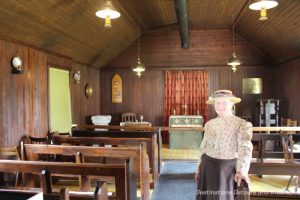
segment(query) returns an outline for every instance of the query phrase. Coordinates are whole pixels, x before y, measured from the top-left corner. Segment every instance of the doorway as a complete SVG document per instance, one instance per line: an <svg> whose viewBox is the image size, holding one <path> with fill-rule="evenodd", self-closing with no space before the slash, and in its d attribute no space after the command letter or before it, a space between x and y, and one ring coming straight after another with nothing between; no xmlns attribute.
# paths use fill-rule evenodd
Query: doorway
<svg viewBox="0 0 300 200"><path fill-rule="evenodd" d="M69 79L69 71L67 70L50 67L49 70L49 91L50 99L49 97L50 105L50 131L52 132L57 131L61 133L69 132L70 134L72 121L71 114L71 101Z"/></svg>

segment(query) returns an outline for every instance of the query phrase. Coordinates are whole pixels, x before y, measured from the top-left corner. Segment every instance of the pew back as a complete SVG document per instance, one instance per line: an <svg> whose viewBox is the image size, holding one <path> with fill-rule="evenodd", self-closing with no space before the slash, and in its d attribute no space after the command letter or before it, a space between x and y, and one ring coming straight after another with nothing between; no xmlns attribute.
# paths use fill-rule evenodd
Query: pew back
<svg viewBox="0 0 300 200"><path fill-rule="evenodd" d="M54 144L58 144L59 145L63 144L82 145L90 146L95 144L100 146L105 144L110 145L116 145L135 146L139 146L143 143L146 143L146 150L148 155L150 167L151 168L152 176L153 181L156 181L158 177L158 150L156 134L154 134L150 137L125 138L123 134L122 137L110 137L105 134L104 133L104 137L94 136L92 138L87 136L87 137L82 136L80 137L72 137L60 136L56 134L54 134L52 138Z"/></svg>
<svg viewBox="0 0 300 200"><path fill-rule="evenodd" d="M156 181L158 177L158 173L160 162L159 138L157 135L157 132L153 131L106 131L86 130L75 130L72 132L72 136L75 137L87 138L86 142L90 144L95 141L95 144L100 144L96 142L99 139L109 138L106 140L107 144L118 144L131 145L135 146L142 142L146 142L147 146L147 153L149 157L150 165L152 172L153 180ZM56 137L57 135L53 137L54 143L56 143Z"/></svg>
<svg viewBox="0 0 300 200"><path fill-rule="evenodd" d="M148 156L146 152L145 143L143 143L138 147L132 147L128 148L114 147L107 148L107 147L78 146L51 145L43 145L25 144L24 147L25 153L27 160L38 160L40 154L48 154L74 156L78 156L79 152L83 157L83 163L84 161L84 157L110 157L117 158L130 159L134 162L134 166L135 174L137 174L140 182L142 198L146 200L150 198L149 170L149 161ZM65 138L64 142L68 143L72 143L74 140L74 138L68 137L63 137ZM80 143L77 137L75 143ZM68 141L69 138L72 141Z"/></svg>
<svg viewBox="0 0 300 200"><path fill-rule="evenodd" d="M16 171L24 173L36 174L40 174L40 180L42 187L43 193L47 194L51 194L52 190L51 179L51 174L65 174L74 175L97 176L105 176L114 177L116 186L116 199L121 200L129 200L136 199L136 186L135 175L133 170L132 161L128 159L124 164L99 164L85 163L81 164L73 163L46 162L40 161L22 161L4 160L0 160L0 171L9 172L14 172Z"/></svg>

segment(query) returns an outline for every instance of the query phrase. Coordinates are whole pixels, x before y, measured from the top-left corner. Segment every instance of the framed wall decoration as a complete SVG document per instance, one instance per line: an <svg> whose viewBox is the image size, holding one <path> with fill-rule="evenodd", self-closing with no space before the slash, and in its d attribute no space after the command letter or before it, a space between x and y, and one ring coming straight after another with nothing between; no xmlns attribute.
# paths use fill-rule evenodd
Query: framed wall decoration
<svg viewBox="0 0 300 200"><path fill-rule="evenodd" d="M119 74L115 74L112 79L112 103L122 103L122 80Z"/></svg>

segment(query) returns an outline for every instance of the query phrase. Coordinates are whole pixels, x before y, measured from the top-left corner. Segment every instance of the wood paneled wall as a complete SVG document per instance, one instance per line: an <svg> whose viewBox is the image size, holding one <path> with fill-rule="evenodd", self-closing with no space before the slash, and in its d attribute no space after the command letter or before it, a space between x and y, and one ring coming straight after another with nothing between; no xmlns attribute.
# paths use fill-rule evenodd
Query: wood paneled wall
<svg viewBox="0 0 300 200"><path fill-rule="evenodd" d="M123 112L133 112L139 115L144 114L144 120L150 122L155 125L163 125L164 86L164 69L149 69L144 73L140 79L130 70L109 69L101 71L101 108L102 114L111 114L113 118L112 121L113 124L118 124L121 119L120 117ZM270 69L263 67L240 67L237 72L233 73L229 67L226 67L209 67L203 70L208 70L209 82L209 90L211 95L214 90L225 88L232 90L238 96L242 98L242 102L237 105L237 115L242 116L250 116L255 123L255 108L257 99L271 97L269 93L269 89L271 85L272 78L270 75ZM264 85L263 90L264 90L263 94L258 95L248 94L242 94L242 78L252 78L257 77L263 78ZM123 83L123 102L118 104L111 103L111 79L116 72L122 77ZM210 117L214 117L214 111L210 107Z"/></svg>
<svg viewBox="0 0 300 200"><path fill-rule="evenodd" d="M133 112L140 116L140 114L144 115L144 120L149 121L154 124L161 124L163 120L163 106L164 78L163 79L164 73L160 70L152 70L144 74L139 78L130 70L107 70L101 71L101 108L102 114L108 114L112 115L112 124L118 124L121 120L121 114L127 112ZM123 90L122 103L112 103L111 99L111 82L112 78L115 73L117 73L121 76L123 85Z"/></svg>
<svg viewBox="0 0 300 200"><path fill-rule="evenodd" d="M180 36L178 30L161 30L149 32L143 35L140 40L141 54L141 58L147 67L169 67L206 66L224 66L227 62L232 54L233 49L232 44L232 32L227 30L216 30L212 31L194 30L189 31L189 37L190 47L187 49L182 49L180 45ZM236 34L235 42L236 54L245 66L258 66L265 65L264 55L240 36ZM136 62L137 54L137 43L135 42L107 65L107 68L127 68L132 66Z"/></svg>
<svg viewBox="0 0 300 200"><path fill-rule="evenodd" d="M238 96L242 98L242 103L237 105L237 115L250 116L255 121L255 106L257 99L261 98L270 97L268 93L272 80L271 70L265 66L264 56L246 41L237 35L236 44L236 50L238 57L243 61L243 66L238 68L237 72L233 73L230 68L226 63L232 53L232 33L226 30L216 31L190 31L190 49L182 49L180 46L180 39L178 31L168 30L152 31L146 34L141 37L141 57L147 67L147 70L140 79L129 69L136 60L136 43L132 45L110 63L101 73L101 109L103 114L113 114L113 123L119 123L121 113L126 112L133 112L144 115L144 119L156 125L163 125L164 73L165 69L183 70L190 69L200 69L207 70L209 75L209 87L210 95L214 90L221 89L231 89ZM263 78L264 84L264 93L260 95L252 95L242 94L242 78ZM119 104L111 104L111 78L115 73L119 73L122 77L124 86L123 91L123 103ZM210 108L210 116L213 117L214 113Z"/></svg>
<svg viewBox="0 0 300 200"><path fill-rule="evenodd" d="M75 84L71 81L71 90L72 112L72 119L73 123L78 124L83 124L90 123L90 118L92 115L96 115L100 114L100 70L92 68L89 68L83 65L73 63L72 67L71 76L76 71L80 70L81 74L81 79L80 84ZM93 89L93 94L90 98L86 98L85 93L85 89L87 82L91 85Z"/></svg>
<svg viewBox="0 0 300 200"><path fill-rule="evenodd" d="M300 119L300 94L299 90L300 80L299 76L300 74L300 58L299 58L280 65L276 67L274 71L274 84L273 88L277 98L281 99L280 106L282 109L281 116L287 118L291 118L298 121L298 125L299 127Z"/></svg>
<svg viewBox="0 0 300 200"><path fill-rule="evenodd" d="M64 68L70 70L70 79L73 123L85 123L86 116L100 113L99 88L99 70L88 68L86 66L73 63L71 58L66 57L52 53L42 51L29 45L27 46L17 41L12 41L4 39L0 39L0 127L0 147L16 145L21 137L26 135L39 136L45 136L49 130L48 97L48 66L54 66ZM16 55L19 55L23 61L24 74L20 74L16 75L11 73L11 58ZM94 87L94 96L89 99L85 99L84 88L87 81ZM80 84L74 84L72 76L75 70L80 70L82 79Z"/></svg>

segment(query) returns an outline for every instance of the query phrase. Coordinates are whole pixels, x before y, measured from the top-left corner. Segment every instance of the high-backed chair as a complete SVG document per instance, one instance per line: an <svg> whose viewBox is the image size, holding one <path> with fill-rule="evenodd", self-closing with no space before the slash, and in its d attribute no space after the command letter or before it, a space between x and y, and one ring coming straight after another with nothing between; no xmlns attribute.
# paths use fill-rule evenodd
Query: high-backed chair
<svg viewBox="0 0 300 200"><path fill-rule="evenodd" d="M134 113L123 113L122 116L122 122L135 122L136 120L136 114Z"/></svg>
<svg viewBox="0 0 300 200"><path fill-rule="evenodd" d="M0 148L0 159L6 159L21 160L21 155L19 150L17 146L13 147L10 147ZM14 184L14 186L18 186L20 182L20 177L18 172L16 172ZM3 177L2 175L1 179L3 179L0 181L6 184L10 182L8 181L6 181L3 173Z"/></svg>

